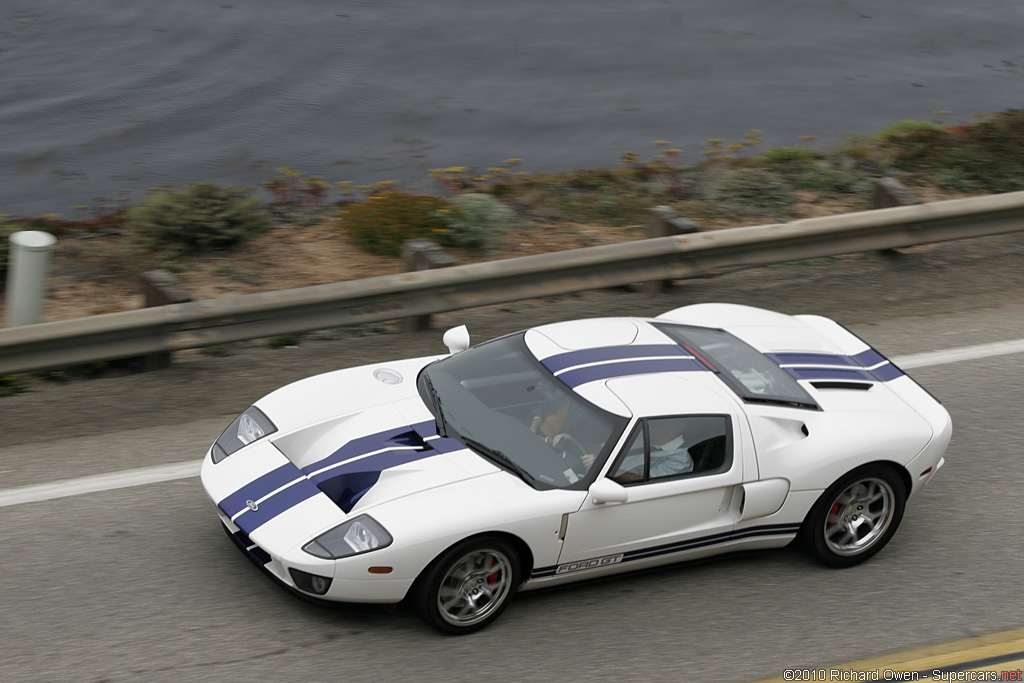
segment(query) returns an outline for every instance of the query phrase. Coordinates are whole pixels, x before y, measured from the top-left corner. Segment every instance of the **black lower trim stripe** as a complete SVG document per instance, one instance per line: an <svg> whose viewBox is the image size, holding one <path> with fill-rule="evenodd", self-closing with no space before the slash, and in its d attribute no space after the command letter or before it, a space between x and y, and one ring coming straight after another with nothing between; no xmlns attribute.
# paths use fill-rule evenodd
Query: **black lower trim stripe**
<svg viewBox="0 0 1024 683"><path fill-rule="evenodd" d="M688 540L625 552L622 558L622 563L711 546L732 541L767 536L784 536L796 534L800 530L801 523L790 523L759 526L725 532ZM555 575L560 564L535 569L531 574L530 579L543 578ZM579 562L586 563L587 559Z"/></svg>

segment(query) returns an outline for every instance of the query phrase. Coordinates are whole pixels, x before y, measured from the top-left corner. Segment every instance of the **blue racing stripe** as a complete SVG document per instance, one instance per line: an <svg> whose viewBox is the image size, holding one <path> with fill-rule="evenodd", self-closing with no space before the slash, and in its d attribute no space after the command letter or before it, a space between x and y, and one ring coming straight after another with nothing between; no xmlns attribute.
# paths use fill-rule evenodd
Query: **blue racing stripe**
<svg viewBox="0 0 1024 683"><path fill-rule="evenodd" d="M821 379L863 381L874 381L875 377L862 369L850 368L826 367L786 367L785 370L796 379L801 380L814 380Z"/></svg>
<svg viewBox="0 0 1024 683"><path fill-rule="evenodd" d="M558 354L540 361L550 372L555 373L570 367L592 363L613 360L647 358L659 356L689 356L687 352L676 344L641 344L635 345L612 346L586 349Z"/></svg>
<svg viewBox="0 0 1024 683"><path fill-rule="evenodd" d="M461 442L456 439L450 438L438 438L428 442L429 446L439 453L448 453L466 449L467 447Z"/></svg>
<svg viewBox="0 0 1024 683"><path fill-rule="evenodd" d="M880 381L886 382L905 375L898 367L888 362L883 365L868 371Z"/></svg>
<svg viewBox="0 0 1024 683"><path fill-rule="evenodd" d="M347 463L323 475L315 483L326 495L347 513L376 484L383 470L407 464L440 454L435 449L417 451L388 451Z"/></svg>
<svg viewBox="0 0 1024 683"><path fill-rule="evenodd" d="M869 349L853 356L847 356L835 354L791 352L771 353L764 354L782 367L794 378L806 380L827 379L888 382L905 374L893 365L881 354L875 350Z"/></svg>
<svg viewBox="0 0 1024 683"><path fill-rule="evenodd" d="M438 434L437 429L437 424L435 420L428 420L411 425L411 429L419 435L424 440L431 436L435 436Z"/></svg>
<svg viewBox="0 0 1024 683"><path fill-rule="evenodd" d="M887 361L885 364L871 370L864 368L814 367L788 367L782 368L796 379L811 380L825 379L861 381L875 381L886 382L904 375L902 371Z"/></svg>
<svg viewBox="0 0 1024 683"><path fill-rule="evenodd" d="M854 356L851 357L853 361L862 367L871 367L888 360L885 357L874 349L869 348L869 349Z"/></svg>
<svg viewBox="0 0 1024 683"><path fill-rule="evenodd" d="M319 489L303 478L295 483L258 504L258 508L254 510L247 508L237 517L233 521L241 530L250 535L261 526L304 501L320 493Z"/></svg>
<svg viewBox="0 0 1024 683"><path fill-rule="evenodd" d="M422 439L417 439L415 433L407 425L357 438L346 443L330 455L316 462L302 468L302 472L307 475L325 468L377 450L386 448L423 447Z"/></svg>
<svg viewBox="0 0 1024 683"><path fill-rule="evenodd" d="M248 500L256 501L270 493L302 476L301 472L291 463L287 462L279 467L255 479L220 501L218 505L229 518L233 517L242 510L246 509Z"/></svg>
<svg viewBox="0 0 1024 683"><path fill-rule="evenodd" d="M414 424L405 428L383 432L354 440L329 457L306 469L317 473L308 475L311 481L346 513L375 485L384 470L396 467L441 454L465 449L465 445L455 439L437 437L436 422L431 420ZM320 471L330 460L336 465L325 471Z"/></svg>
<svg viewBox="0 0 1024 683"><path fill-rule="evenodd" d="M692 371L707 371L706 367L691 357L677 359L658 359L630 360L619 362L588 366L565 372L556 377L571 388L590 382L625 376L667 372Z"/></svg>
<svg viewBox="0 0 1024 683"><path fill-rule="evenodd" d="M797 353L786 352L782 353L770 353L764 354L770 359L781 365L791 364L798 365L832 366L836 365L841 366L856 366L861 367L861 363L856 362L852 357L835 354L815 353Z"/></svg>
<svg viewBox="0 0 1024 683"><path fill-rule="evenodd" d="M279 515L322 492L346 512L376 483L382 471L425 458L466 448L460 441L448 438L429 438L437 435L435 422L431 420L372 434L351 440L326 458L300 469L288 462L245 485L219 502L219 506L244 533L248 534ZM258 506L255 511L248 506L249 501ZM267 497L278 488L282 490Z"/></svg>
<svg viewBox="0 0 1024 683"><path fill-rule="evenodd" d="M428 447L432 448L440 453L448 453L466 449L466 445L456 439L447 437L431 438L432 437L437 437L437 426L435 420L431 420L413 424L411 427L424 441Z"/></svg>
<svg viewBox="0 0 1024 683"><path fill-rule="evenodd" d="M383 451L366 457L351 460L325 471L309 475L309 479L314 485L318 485L325 481L354 472L375 472L379 474L381 470L415 461L427 457L439 454L436 450L429 448L403 448Z"/></svg>

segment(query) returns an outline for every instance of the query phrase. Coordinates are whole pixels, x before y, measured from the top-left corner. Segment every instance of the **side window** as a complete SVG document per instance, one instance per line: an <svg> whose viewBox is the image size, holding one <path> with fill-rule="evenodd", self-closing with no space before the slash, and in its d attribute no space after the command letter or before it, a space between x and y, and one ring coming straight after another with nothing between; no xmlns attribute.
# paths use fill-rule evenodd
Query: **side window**
<svg viewBox="0 0 1024 683"><path fill-rule="evenodd" d="M638 425L611 472L609 477L621 484L658 480L694 474L709 474L727 471L732 463L730 424L728 416L711 415L707 416L678 416L647 419Z"/></svg>
<svg viewBox="0 0 1024 683"><path fill-rule="evenodd" d="M611 471L610 478L622 485L644 481L646 469L645 442L645 435L644 422L639 422L627 442L618 461Z"/></svg>

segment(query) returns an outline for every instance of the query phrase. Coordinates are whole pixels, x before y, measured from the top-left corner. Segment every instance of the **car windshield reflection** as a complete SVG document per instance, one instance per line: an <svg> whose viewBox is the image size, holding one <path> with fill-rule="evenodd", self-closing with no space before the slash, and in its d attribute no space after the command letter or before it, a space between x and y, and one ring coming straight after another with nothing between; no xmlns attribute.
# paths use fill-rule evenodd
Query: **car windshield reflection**
<svg viewBox="0 0 1024 683"><path fill-rule="evenodd" d="M459 439L497 465L515 473L537 488L586 489L596 468L591 465L604 459L625 427L627 420L604 411L586 401L555 378L530 354L521 333L488 342L433 363L419 375L418 388L423 401L442 422L448 436Z"/></svg>

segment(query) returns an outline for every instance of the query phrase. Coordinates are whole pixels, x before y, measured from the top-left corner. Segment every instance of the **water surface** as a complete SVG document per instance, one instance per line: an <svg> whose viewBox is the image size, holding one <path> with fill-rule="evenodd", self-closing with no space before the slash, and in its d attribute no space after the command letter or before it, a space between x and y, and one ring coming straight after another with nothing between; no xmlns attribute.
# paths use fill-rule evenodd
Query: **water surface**
<svg viewBox="0 0 1024 683"><path fill-rule="evenodd" d="M765 145L801 144L800 135L813 135L820 146L906 118L935 118L934 111L946 109L948 122L1024 104L1024 4L1011 0L887 0L632 0L487 1L221 0L4 0L0 5L0 211L21 215L55 212L70 216L74 205L109 203L120 193L205 180L256 187L284 165L334 181L406 180L425 187L428 169L459 164L484 169L517 156L530 171L616 164L622 151L653 155L652 139L665 139L684 150L683 161L697 161L708 137L738 140L751 128L764 130Z"/></svg>

